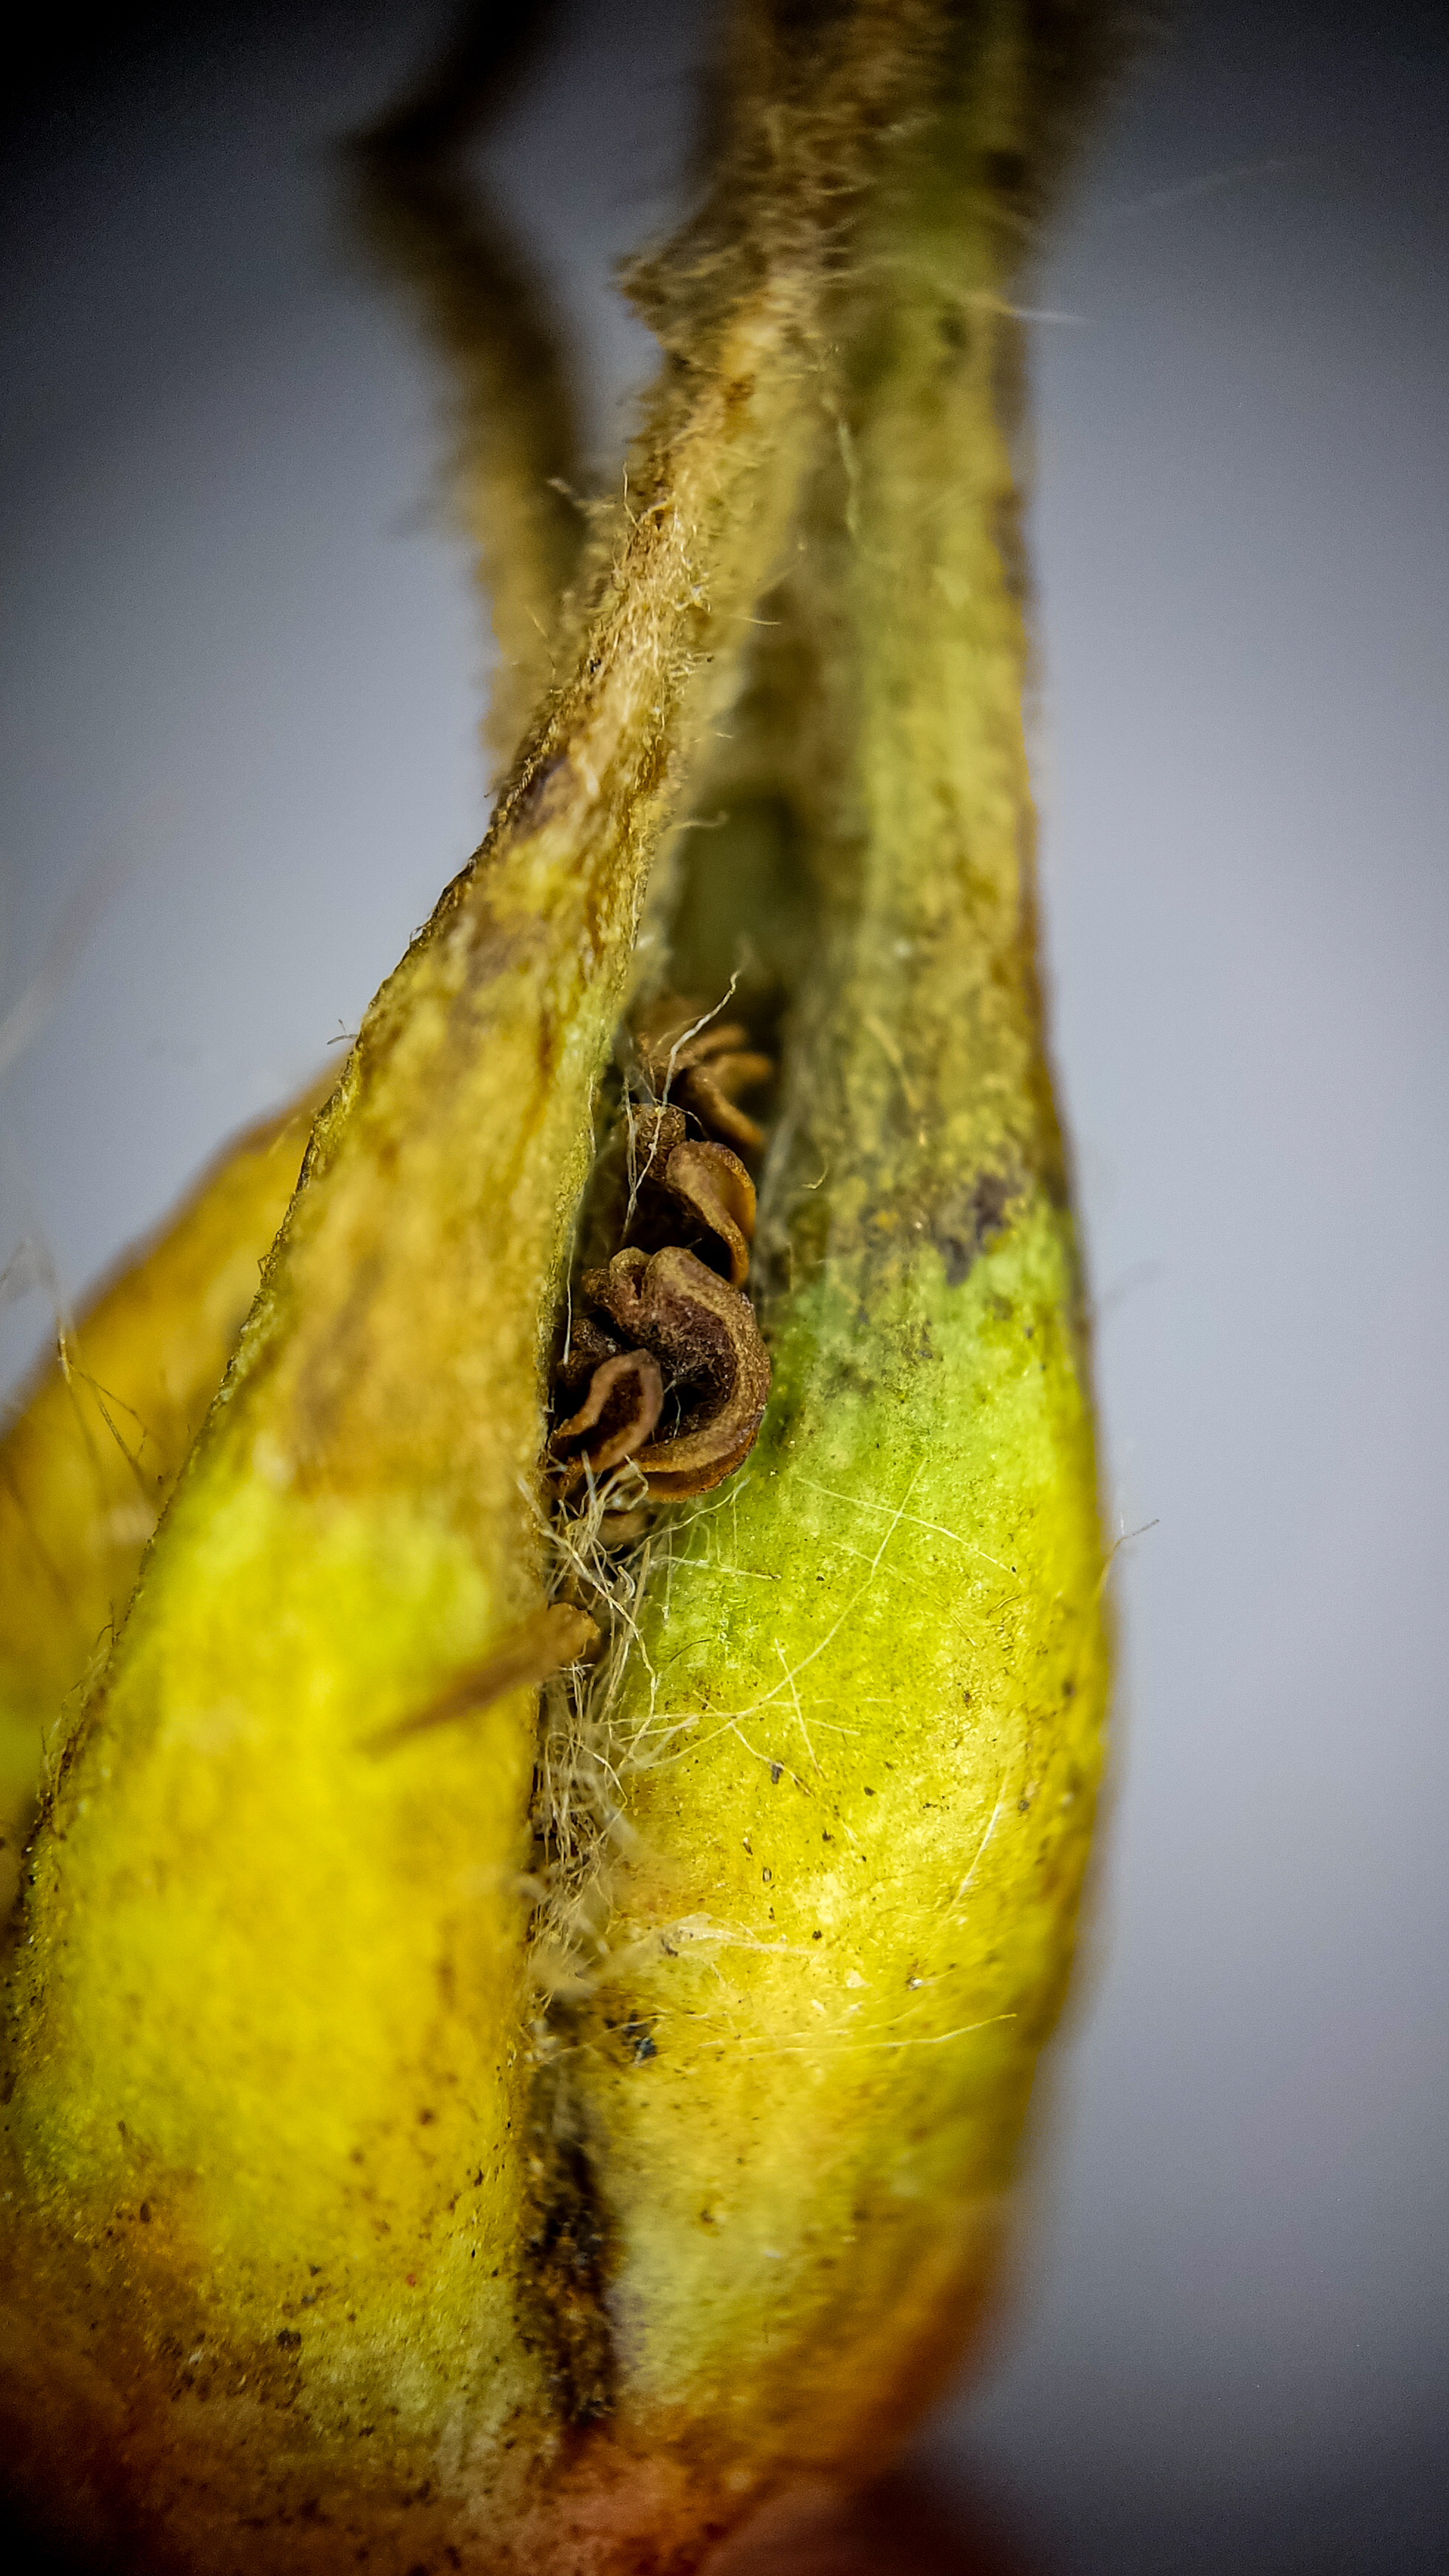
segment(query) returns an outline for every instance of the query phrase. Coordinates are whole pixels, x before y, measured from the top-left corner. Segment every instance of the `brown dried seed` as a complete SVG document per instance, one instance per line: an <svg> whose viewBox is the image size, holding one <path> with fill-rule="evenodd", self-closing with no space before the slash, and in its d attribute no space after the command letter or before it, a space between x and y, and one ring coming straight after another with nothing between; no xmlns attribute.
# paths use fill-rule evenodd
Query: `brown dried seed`
<svg viewBox="0 0 1449 2576"><path fill-rule="evenodd" d="M662 1099L681 1101L706 1129L737 1149L753 1152L763 1144L765 1130L736 1106L737 1095L761 1087L775 1072L772 1058L751 1049L748 1031L741 1022L712 1022L702 1028L694 1027L700 1013L694 1004L671 997L655 1005L641 1023L636 1043L645 1071Z"/></svg>
<svg viewBox="0 0 1449 2576"><path fill-rule="evenodd" d="M743 1287L749 1271L749 1250L754 1231L756 1198L753 1181L742 1162L727 1146L685 1138L683 1113L671 1108L645 1111L636 1117L636 1163L639 1198L630 1232L630 1242L652 1252L685 1236L688 1248L698 1250L711 1267L722 1268L734 1287Z"/></svg>
<svg viewBox="0 0 1449 2576"><path fill-rule="evenodd" d="M758 1416L747 1428L732 1447L722 1447L719 1426L711 1426L704 1432L661 1443L636 1455L635 1463L646 1475L651 1499L660 1502L688 1499L711 1490L741 1465L753 1446L758 1430Z"/></svg>
<svg viewBox="0 0 1449 2576"><path fill-rule="evenodd" d="M633 1108L631 1114L631 1167L636 1187L644 1186L661 1175L673 1151L685 1141L688 1132L685 1114L679 1107L642 1104Z"/></svg>
<svg viewBox="0 0 1449 2576"><path fill-rule="evenodd" d="M703 1227L716 1236L726 1249L729 1282L737 1289L743 1287L749 1271L750 1246L754 1233L756 1194L750 1175L736 1154L723 1144L685 1141L670 1154L664 1177L665 1187Z"/></svg>
<svg viewBox="0 0 1449 2576"><path fill-rule="evenodd" d="M698 997L673 993L659 997L640 1014L635 1024L635 1041L642 1061L665 1082L671 1073L720 1052L729 1052L749 1042L744 1024L709 1016L707 1005Z"/></svg>
<svg viewBox="0 0 1449 2576"><path fill-rule="evenodd" d="M705 1068L691 1068L683 1078L682 1097L701 1123L742 1152L756 1152L765 1142L765 1128L736 1106L731 1092L752 1090L769 1077L774 1068L769 1057L742 1053L721 1057Z"/></svg>
<svg viewBox="0 0 1449 2576"><path fill-rule="evenodd" d="M570 1491L590 1473L596 1478L631 1455L646 1442L657 1424L664 1400L663 1380L657 1361L646 1352L636 1350L605 1358L594 1369L583 1405L555 1431L550 1447L557 1466L557 1490L562 1494Z"/></svg>
<svg viewBox="0 0 1449 2576"><path fill-rule="evenodd" d="M709 1490L738 1465L754 1440L769 1392L770 1362L748 1299L681 1247L669 1246L651 1256L636 1247L617 1253L606 1269L586 1274L583 1289L629 1339L655 1354L666 1369L672 1391L693 1391L695 1400L685 1406L676 1432L632 1453L653 1494L676 1498Z"/></svg>
<svg viewBox="0 0 1449 2576"><path fill-rule="evenodd" d="M616 1337L604 1331L591 1318L577 1316L573 1318L566 1354L555 1367L553 1379L555 1390L572 1396L587 1386L600 1362L621 1356L621 1347Z"/></svg>

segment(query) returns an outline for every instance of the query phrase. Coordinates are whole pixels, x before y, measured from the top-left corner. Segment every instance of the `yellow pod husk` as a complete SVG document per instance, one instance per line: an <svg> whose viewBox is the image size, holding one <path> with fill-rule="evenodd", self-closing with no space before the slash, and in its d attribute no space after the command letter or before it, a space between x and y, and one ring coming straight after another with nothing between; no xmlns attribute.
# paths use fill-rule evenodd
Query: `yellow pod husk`
<svg viewBox="0 0 1449 2576"><path fill-rule="evenodd" d="M128 1257L75 1321L59 1326L57 1355L21 1394L0 1455L0 1835L12 1860L22 1846L50 1754L63 1742L65 1706L107 1650L125 1612L143 1551L215 1394L257 1290L259 1273L290 1201L321 1087L315 1085L294 1106L249 1128L217 1161L153 1240Z"/></svg>

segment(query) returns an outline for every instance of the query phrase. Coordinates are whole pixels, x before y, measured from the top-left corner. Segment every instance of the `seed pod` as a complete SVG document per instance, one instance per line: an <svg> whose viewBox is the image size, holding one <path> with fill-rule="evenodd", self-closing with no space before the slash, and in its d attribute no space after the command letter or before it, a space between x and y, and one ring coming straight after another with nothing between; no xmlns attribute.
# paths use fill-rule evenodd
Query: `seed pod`
<svg viewBox="0 0 1449 2576"><path fill-rule="evenodd" d="M1012 486L994 402L1010 334L995 301L1043 77L1006 7L963 29L950 9L861 4L842 11L750 15L723 197L649 285L674 366L573 674L513 775L491 837L377 1000L315 1140L257 1307L54 1792L14 1981L6 2154L7 2455L33 2504L65 2456L69 2529L168 2569L409 2567L685 2569L760 2496L806 2470L858 2474L912 2411L967 2323L994 2245L1033 2057L1061 1992L1104 1683L1090 1430L1061 1159L1040 1046L1019 720L1021 629L999 537ZM702 718L735 691L740 770L698 782L788 818L746 922L675 872L676 973L743 931L770 971L715 1037L655 1093L719 1137L779 1058L778 1114L733 1132L763 1162L749 1292L728 1278L750 1236L744 1190L697 1160L664 1189L715 1244L622 1242L580 1276L603 1342L552 1439L586 1452L631 1364L636 1427L658 1372L664 1409L582 1513L548 1504L545 1402L604 1070L624 1021L649 860ZM789 686L765 649L740 686L746 615L768 589ZM802 906L812 926L770 991L772 927Z"/></svg>
<svg viewBox="0 0 1449 2576"><path fill-rule="evenodd" d="M564 2023L557 2120L580 2145L607 2262L600 2300L614 2330L614 2438L624 2451L729 2496L878 2452L962 2348L994 2271L1035 2060L1061 1995L1092 1814L1105 1676L1090 1398L1062 1156L1043 1063L1035 976L1018 609L993 533L1012 496L991 394L1009 324L937 283L926 265L871 315L871 396L845 417L852 472L816 503L857 532L839 556L852 659L824 678L839 800L801 808L800 834L822 923L817 966L794 986L778 1151L764 1163L758 1244L774 1387L757 1444L724 1505L661 1537L610 1717L619 1810L600 1819L609 1910ZM970 505L927 509L965 457Z"/></svg>

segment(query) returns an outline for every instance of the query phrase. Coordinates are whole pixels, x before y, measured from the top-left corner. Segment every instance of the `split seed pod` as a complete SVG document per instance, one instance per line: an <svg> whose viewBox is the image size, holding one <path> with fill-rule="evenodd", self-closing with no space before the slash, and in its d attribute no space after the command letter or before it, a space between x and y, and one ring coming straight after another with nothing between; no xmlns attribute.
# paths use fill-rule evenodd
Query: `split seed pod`
<svg viewBox="0 0 1449 2576"><path fill-rule="evenodd" d="M166 2570L383 2568L684 2570L761 2498L803 2474L858 2475L906 2425L970 2330L997 2250L1033 2064L1062 1993L1096 1772L1104 1671L1091 1422L1063 1162L1044 1064L1035 971L1010 458L998 406L1015 345L1000 293L1070 14L859 5L748 19L722 194L642 289L674 362L569 679L512 775L488 841L376 1001L314 1141L238 1355L174 1496L44 1817L10 1999L4 2386L7 2452L29 2501L95 2552ZM640 923L683 985L743 986L703 1046L661 1029L639 1046L660 1107L695 1119L664 1155L663 1195L694 1240L625 1241L578 1275L603 1346L569 1411L546 1418L606 1071L628 1021ZM648 1498L629 1554L555 1489L595 1438L596 1505ZM729 820L650 868L678 800ZM760 1155L758 1212L732 1169L690 1146ZM729 704L733 742L707 762L705 717ZM770 1126L739 1107L779 1064Z"/></svg>

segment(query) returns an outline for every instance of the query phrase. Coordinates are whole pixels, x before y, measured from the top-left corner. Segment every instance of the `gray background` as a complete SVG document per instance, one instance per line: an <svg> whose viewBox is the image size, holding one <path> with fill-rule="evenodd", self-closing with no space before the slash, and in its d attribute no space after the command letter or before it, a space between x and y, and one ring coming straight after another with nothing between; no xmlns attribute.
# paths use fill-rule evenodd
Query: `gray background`
<svg viewBox="0 0 1449 2576"><path fill-rule="evenodd" d="M1031 2225L991 2376L922 2442L920 2476L992 2500L1032 2568L1430 2569L1449 2557L1440 2429L1449 2368L1445 2030L1446 1374L1446 374L1447 59L1432 10L1202 4L1169 16L1115 99L1032 294L1036 325L1040 691L1033 727L1054 1029L1097 1302L1110 1509L1120 1550L1118 1772L1085 1978L1041 2097ZM37 83L7 159L3 269L0 999L39 1029L0 1082L0 1368L11 1381L46 1333L48 1312L158 1215L222 1136L307 1074L358 1014L485 818L476 722L487 658L465 556L438 509L437 377L406 319L349 246L324 145L422 64L445 8L338 6L175 14L132 45ZM611 260L660 221L678 182L710 9L576 0L488 159L597 372L593 443L606 453L650 345L608 290Z"/></svg>

